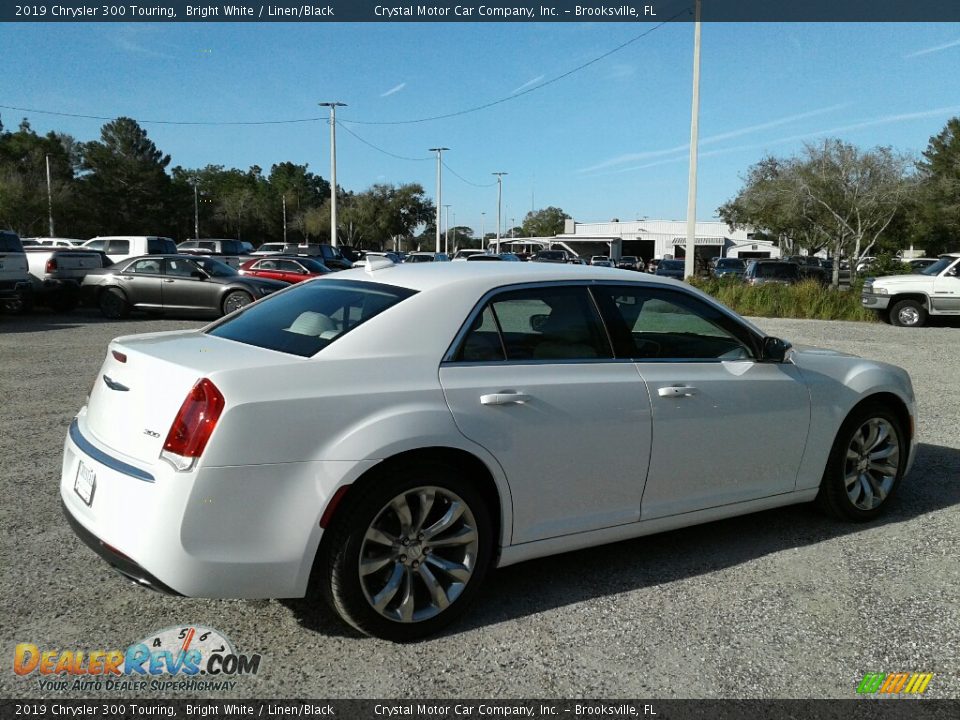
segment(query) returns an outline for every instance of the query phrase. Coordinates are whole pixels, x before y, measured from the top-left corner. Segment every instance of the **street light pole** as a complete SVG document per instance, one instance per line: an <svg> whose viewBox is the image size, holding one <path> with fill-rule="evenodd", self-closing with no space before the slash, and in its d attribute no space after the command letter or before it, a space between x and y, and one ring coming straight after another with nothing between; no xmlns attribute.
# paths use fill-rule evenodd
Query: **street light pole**
<svg viewBox="0 0 960 720"><path fill-rule="evenodd" d="M502 194L502 176L509 173L504 172L493 172L492 174L497 175L498 192L497 215L496 241L495 250L496 254L500 254L501 226L501 216Z"/></svg>
<svg viewBox="0 0 960 720"><path fill-rule="evenodd" d="M481 212L481 228L480 241L481 239L480 245L481 249L485 247L485 212Z"/></svg>
<svg viewBox="0 0 960 720"><path fill-rule="evenodd" d="M449 211L450 205L448 204L443 206L445 210L445 218L444 222L445 228L445 239L444 252L449 254L449 233L450 229L449 224Z"/></svg>
<svg viewBox="0 0 960 720"><path fill-rule="evenodd" d="M318 105L330 108L330 136L331 158L331 243L335 248L337 245L337 213L336 190L337 186L336 175L336 135L335 131L336 125L336 108L342 106L346 106L346 104L341 102L323 102Z"/></svg>
<svg viewBox="0 0 960 720"><path fill-rule="evenodd" d="M194 238L198 240L200 236L199 231L198 195L198 189L199 179L195 177L193 178L194 194L195 216L195 233Z"/></svg>
<svg viewBox="0 0 960 720"><path fill-rule="evenodd" d="M51 175L50 164L50 155L46 153L46 177L48 196L49 233L50 238L55 236L52 203Z"/></svg>
<svg viewBox="0 0 960 720"><path fill-rule="evenodd" d="M435 204L436 210L436 228L435 232L436 236L436 245L435 252L440 253L440 228L441 226L440 217L442 198L442 175L441 171L442 163L442 152L450 149L445 147L435 147L428 150L432 152L436 152L437 156L437 195Z"/></svg>
<svg viewBox="0 0 960 720"><path fill-rule="evenodd" d="M696 0L695 11L695 19L692 105L689 166L686 244L684 263L684 277L688 278L694 275L695 269L696 196L697 192L698 123L699 115L700 54L701 40L701 0Z"/></svg>
<svg viewBox="0 0 960 720"><path fill-rule="evenodd" d="M287 225L286 202L285 192L282 196L283 225L283 240L285 247L287 243Z"/></svg>

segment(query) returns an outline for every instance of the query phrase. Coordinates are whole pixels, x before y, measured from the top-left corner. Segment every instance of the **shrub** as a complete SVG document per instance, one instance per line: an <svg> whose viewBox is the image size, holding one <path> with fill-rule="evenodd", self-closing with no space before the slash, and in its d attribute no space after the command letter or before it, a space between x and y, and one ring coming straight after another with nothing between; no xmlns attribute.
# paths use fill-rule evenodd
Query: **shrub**
<svg viewBox="0 0 960 720"><path fill-rule="evenodd" d="M734 278L689 279L690 284L713 297L739 314L762 317L834 320L876 321L874 313L861 307L859 286L844 290L835 289L812 280L808 280L792 285L769 284L753 286Z"/></svg>

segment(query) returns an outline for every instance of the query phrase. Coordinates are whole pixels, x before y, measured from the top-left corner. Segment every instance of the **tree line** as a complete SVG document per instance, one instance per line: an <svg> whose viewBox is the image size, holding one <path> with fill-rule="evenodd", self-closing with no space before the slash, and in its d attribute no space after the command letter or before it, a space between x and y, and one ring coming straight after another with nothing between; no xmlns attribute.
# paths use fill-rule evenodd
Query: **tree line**
<svg viewBox="0 0 960 720"><path fill-rule="evenodd" d="M175 167L168 169L172 158L162 152L134 119L122 117L103 124L98 141L80 142L66 134L52 131L40 137L25 118L16 131L5 130L0 122L0 225L26 236L47 236L50 202L56 236L86 238L106 234L161 235L181 240L196 236L196 224L202 237L228 237L253 242L330 243L330 182L301 164L286 161L271 166L268 172L255 164L245 171L213 164L200 168ZM434 248L436 208L419 183L380 184L358 193L337 187L338 241L360 248L383 250L396 246L402 249ZM524 225L513 229L516 235L562 233L564 212L552 207L527 214ZM450 227L450 248L480 244L469 226ZM46 171L48 159L50 171L49 196Z"/></svg>
<svg viewBox="0 0 960 720"><path fill-rule="evenodd" d="M848 259L853 273L857 263L863 256L887 253L892 255L913 245L932 256L960 247L960 118L951 118L941 132L932 137L919 160L885 147L864 150L838 139L828 139L816 144L807 144L799 155L783 158L768 156L749 168L737 195L718 209L719 216L733 228L751 228L777 243L784 255L825 251L835 259L833 281L838 284L840 257Z"/></svg>

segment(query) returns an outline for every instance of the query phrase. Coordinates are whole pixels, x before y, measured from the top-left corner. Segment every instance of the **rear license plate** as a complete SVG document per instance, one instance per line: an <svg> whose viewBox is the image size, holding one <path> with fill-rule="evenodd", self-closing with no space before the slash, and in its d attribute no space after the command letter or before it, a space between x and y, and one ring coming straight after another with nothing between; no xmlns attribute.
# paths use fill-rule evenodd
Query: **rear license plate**
<svg viewBox="0 0 960 720"><path fill-rule="evenodd" d="M87 506L91 506L94 495L96 486L96 478L95 471L88 467L80 460L77 474L74 485L74 490Z"/></svg>

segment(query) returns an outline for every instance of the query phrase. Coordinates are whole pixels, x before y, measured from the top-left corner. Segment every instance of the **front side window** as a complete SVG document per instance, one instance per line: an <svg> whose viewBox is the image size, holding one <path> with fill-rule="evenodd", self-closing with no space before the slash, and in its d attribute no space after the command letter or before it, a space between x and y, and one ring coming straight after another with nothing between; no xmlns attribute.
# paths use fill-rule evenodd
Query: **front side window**
<svg viewBox="0 0 960 720"><path fill-rule="evenodd" d="M351 330L416 293L414 290L376 283L332 280L322 282L298 283L295 288L273 296L232 315L208 331L210 335L281 352L307 357L312 356Z"/></svg>
<svg viewBox="0 0 960 720"><path fill-rule="evenodd" d="M534 360L549 361L582 360L612 358L612 352L603 323L586 287L539 287L504 292L491 299L465 338L457 358L463 362L493 360L524 361Z"/></svg>
<svg viewBox="0 0 960 720"><path fill-rule="evenodd" d="M646 287L604 286L594 290L601 305L611 319L611 333L616 344L618 356L644 360L726 360L749 359L753 357L748 330L716 308L687 293Z"/></svg>

